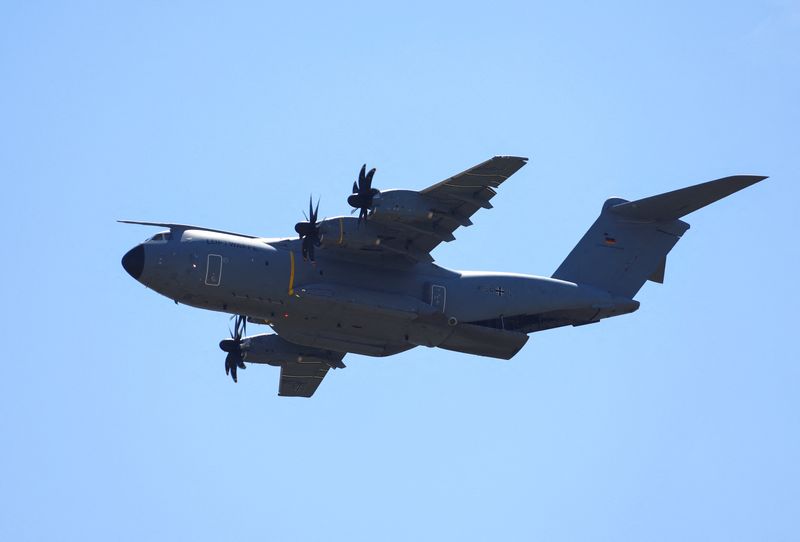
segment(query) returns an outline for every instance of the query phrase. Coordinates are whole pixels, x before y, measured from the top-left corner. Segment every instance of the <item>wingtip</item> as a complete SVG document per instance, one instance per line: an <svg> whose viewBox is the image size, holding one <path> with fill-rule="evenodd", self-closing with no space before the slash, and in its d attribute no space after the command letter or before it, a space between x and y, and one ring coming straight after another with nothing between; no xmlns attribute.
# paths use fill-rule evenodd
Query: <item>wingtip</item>
<svg viewBox="0 0 800 542"><path fill-rule="evenodd" d="M169 227L174 226L171 224L142 221L134 220L128 220L120 219L116 222L120 223L136 225L157 226L165 227Z"/></svg>
<svg viewBox="0 0 800 542"><path fill-rule="evenodd" d="M726 178L738 178L750 180L754 182L758 182L765 179L769 178L768 176L755 174L739 174Z"/></svg>
<svg viewBox="0 0 800 542"><path fill-rule="evenodd" d="M499 155L494 157L496 159L517 160L519 160L526 163L530 159L527 157L518 156L510 155Z"/></svg>
<svg viewBox="0 0 800 542"><path fill-rule="evenodd" d="M769 177L764 175L744 174L736 175L722 179L723 180L740 184L744 187L751 186L760 182L768 178Z"/></svg>

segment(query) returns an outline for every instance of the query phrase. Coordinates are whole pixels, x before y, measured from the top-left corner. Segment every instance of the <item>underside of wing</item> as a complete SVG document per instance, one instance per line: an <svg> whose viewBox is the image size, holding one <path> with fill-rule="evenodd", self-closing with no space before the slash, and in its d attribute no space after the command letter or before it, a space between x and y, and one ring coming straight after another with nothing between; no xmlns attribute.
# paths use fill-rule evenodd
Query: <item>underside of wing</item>
<svg viewBox="0 0 800 542"><path fill-rule="evenodd" d="M317 389L330 368L329 364L313 358L307 360L287 362L281 364L279 391L279 396L311 397Z"/></svg>
<svg viewBox="0 0 800 542"><path fill-rule="evenodd" d="M264 364L281 367L279 390L279 395L286 396L311 397L318 387L330 368L345 368L343 361L344 353L317 348L290 341L277 334L266 333L246 337L241 342L240 351L243 355L242 359L248 363ZM231 351L224 343L231 342L226 340L219 346L224 350Z"/></svg>

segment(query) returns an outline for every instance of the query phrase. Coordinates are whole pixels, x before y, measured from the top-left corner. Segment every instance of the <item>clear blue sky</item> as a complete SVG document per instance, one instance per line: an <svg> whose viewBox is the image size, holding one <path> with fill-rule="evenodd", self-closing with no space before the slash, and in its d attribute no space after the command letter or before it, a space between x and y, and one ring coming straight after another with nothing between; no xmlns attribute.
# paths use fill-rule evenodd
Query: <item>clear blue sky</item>
<svg viewBox="0 0 800 542"><path fill-rule="evenodd" d="M800 357L798 353L798 211L800 167L800 4L796 2L578 2L330 3L78 2L4 2L0 8L0 219L4 228L2 358L0 397L0 540L722 540L796 540L800 531ZM118 263L123 253L154 230L114 223L117 218L185 222L270 236L290 235L311 193L322 198L321 215L348 213L345 198L362 162L378 167L377 186L423 188L498 153L532 158L458 239L433 253L440 264L454 268L551 274L593 220L609 195L637 198L732 174L758 173L772 178L687 218L693 226L669 257L665 285L646 284L638 313L593 325L534 334L523 352L508 362L421 348L387 359L347 356L348 369L330 374L312 401L276 397L278 369L252 365L235 386L225 375L217 341L228 333L226 316L175 305L131 280Z"/></svg>

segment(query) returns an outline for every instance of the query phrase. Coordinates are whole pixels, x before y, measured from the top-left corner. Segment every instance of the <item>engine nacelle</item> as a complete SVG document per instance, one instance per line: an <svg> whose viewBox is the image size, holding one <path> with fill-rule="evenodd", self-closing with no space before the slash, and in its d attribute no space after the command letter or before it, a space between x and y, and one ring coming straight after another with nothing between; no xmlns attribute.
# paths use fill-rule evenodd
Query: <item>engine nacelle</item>
<svg viewBox="0 0 800 542"><path fill-rule="evenodd" d="M317 361L326 363L332 367L340 368L345 367L341 360L344 355L334 352L300 345L289 342L274 334L260 334L244 338L242 342L243 357L245 362L266 364L277 366L290 362Z"/></svg>
<svg viewBox="0 0 800 542"><path fill-rule="evenodd" d="M345 247L354 249L371 248L379 246L381 241L378 236L376 228L370 224L370 220L362 220L359 225L358 219L354 217L338 217L325 220L320 223L321 246L326 247Z"/></svg>
<svg viewBox="0 0 800 542"><path fill-rule="evenodd" d="M371 218L383 222L399 221L430 222L434 217L435 202L416 191L406 190L388 190L382 192L373 199L373 208Z"/></svg>

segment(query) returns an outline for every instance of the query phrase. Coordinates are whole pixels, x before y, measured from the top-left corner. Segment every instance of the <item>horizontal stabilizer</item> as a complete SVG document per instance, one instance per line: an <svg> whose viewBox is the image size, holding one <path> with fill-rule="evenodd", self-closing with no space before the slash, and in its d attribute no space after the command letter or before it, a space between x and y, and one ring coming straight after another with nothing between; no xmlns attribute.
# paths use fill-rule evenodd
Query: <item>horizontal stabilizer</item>
<svg viewBox="0 0 800 542"><path fill-rule="evenodd" d="M763 176L747 175L738 175L723 178L638 200L615 205L610 209L616 214L632 219L665 221L677 219L767 178Z"/></svg>

